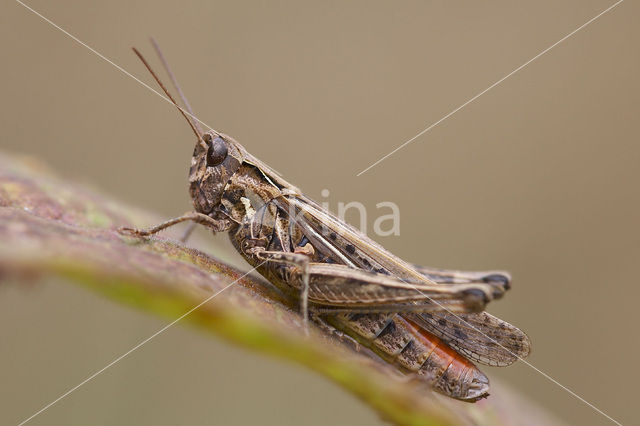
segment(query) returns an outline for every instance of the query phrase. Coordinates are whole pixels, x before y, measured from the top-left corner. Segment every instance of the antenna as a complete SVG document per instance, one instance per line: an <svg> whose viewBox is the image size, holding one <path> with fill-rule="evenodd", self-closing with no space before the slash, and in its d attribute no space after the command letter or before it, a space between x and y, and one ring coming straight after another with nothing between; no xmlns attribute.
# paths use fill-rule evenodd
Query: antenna
<svg viewBox="0 0 640 426"><path fill-rule="evenodd" d="M140 52L133 46L132 49L142 62L165 93L180 112L186 120L199 141L203 147L207 146L198 130L194 125L185 112L177 103L173 97L150 66L146 60Z"/></svg>
<svg viewBox="0 0 640 426"><path fill-rule="evenodd" d="M164 56L156 40L151 36L150 40L162 64L179 96L183 102L187 110L192 117L195 117L193 111L176 78ZM199 124L196 118L193 123L201 135L203 133L202 129Z"/></svg>

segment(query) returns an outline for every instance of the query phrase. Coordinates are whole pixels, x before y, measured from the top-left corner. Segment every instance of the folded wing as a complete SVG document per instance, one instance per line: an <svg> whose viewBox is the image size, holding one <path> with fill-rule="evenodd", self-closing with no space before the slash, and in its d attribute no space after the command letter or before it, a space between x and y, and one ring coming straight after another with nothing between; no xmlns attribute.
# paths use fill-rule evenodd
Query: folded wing
<svg viewBox="0 0 640 426"><path fill-rule="evenodd" d="M519 359L527 357L530 351L530 341L526 334L514 326L486 312L453 314L448 312L432 312L434 313L411 314L402 314L421 327L440 338L455 350L469 359L485 365L496 366L507 366Z"/></svg>

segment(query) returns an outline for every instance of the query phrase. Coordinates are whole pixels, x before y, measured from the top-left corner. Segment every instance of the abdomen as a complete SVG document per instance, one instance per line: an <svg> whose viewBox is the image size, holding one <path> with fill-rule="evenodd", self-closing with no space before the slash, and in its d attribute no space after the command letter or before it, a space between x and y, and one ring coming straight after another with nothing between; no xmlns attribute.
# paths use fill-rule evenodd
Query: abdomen
<svg viewBox="0 0 640 426"><path fill-rule="evenodd" d="M446 345L443 341L397 314L342 314L327 316L327 321L374 351L384 359L400 368L404 372L416 374L432 386L437 391L453 398L470 401L478 400L488 395L489 383L488 379L475 365Z"/></svg>

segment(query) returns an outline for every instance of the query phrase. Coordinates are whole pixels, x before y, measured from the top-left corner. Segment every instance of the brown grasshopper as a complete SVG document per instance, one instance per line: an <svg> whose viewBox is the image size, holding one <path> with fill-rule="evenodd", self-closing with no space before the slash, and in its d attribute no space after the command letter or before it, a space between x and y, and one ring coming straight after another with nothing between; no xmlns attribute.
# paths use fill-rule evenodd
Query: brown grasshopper
<svg viewBox="0 0 640 426"><path fill-rule="evenodd" d="M139 236L148 236L181 222L190 221L203 225L215 232L228 232L232 244L250 265L288 296L300 299L301 312L305 327L309 313L369 348L403 372L412 373L446 396L468 401L475 401L488 395L489 380L471 361L494 366L505 366L528 355L530 346L527 336L517 328L485 312L486 303L502 296L510 287L510 275L501 271L478 272L449 271L412 265L397 257L310 199L271 168L249 153L233 138L213 130L205 131L182 110L140 53L134 50L163 90L186 119L197 138L189 174L190 193L195 211L183 215L146 230L121 228L121 232ZM192 112L164 58L154 42L158 54L192 118Z"/></svg>

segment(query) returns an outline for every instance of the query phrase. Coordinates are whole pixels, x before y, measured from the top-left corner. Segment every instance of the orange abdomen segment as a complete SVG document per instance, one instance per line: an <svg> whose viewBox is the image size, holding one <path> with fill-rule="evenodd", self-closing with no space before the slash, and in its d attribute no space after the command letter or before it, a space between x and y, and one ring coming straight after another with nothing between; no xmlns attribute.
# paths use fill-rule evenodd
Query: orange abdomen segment
<svg viewBox="0 0 640 426"><path fill-rule="evenodd" d="M434 389L446 395L459 399L474 401L488 396L489 383L488 379L474 364L452 349L440 339L412 322L403 318L413 333L417 341L425 347L428 353L418 373L427 377L429 381L433 383Z"/></svg>

